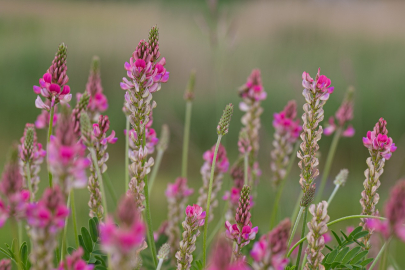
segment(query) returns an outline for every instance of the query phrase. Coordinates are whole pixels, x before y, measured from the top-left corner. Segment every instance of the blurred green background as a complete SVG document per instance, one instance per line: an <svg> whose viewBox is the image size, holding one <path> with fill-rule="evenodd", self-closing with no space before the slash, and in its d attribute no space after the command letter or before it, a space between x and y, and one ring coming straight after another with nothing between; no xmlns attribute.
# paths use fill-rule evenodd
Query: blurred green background
<svg viewBox="0 0 405 270"><path fill-rule="evenodd" d="M170 79L154 97L158 105L154 112L154 127L160 135L161 124L168 123L171 131L170 146L164 157L151 199L152 217L155 230L166 217L166 200L163 194L168 182L173 181L180 173L182 136L185 106L183 95L191 68L197 71L195 98L192 119L189 161L189 182L196 192L189 202L195 202L201 182L199 170L203 162L201 154L216 142L216 124L226 103L240 103L236 88L244 83L253 68L260 68L268 97L263 103L260 156L260 164L263 171L256 205L253 211L253 224L258 225L262 233L267 232L274 195L270 183L269 159L273 132L272 121L273 113L282 110L288 100L296 98L302 115L301 75L304 70L315 76L318 66L331 80L335 90L325 107L326 120L336 112L349 85L356 87L354 125L356 132L354 137L341 139L338 147L325 197L333 190L331 182L341 168L349 168L350 174L347 185L340 190L329 210L331 219L362 212L359 202L368 151L362 144L362 138L382 116L387 120L389 133L399 148L387 163L382 178L378 208L382 210L391 186L404 175L405 141L405 83L405 2L375 1L231 1L220 2L216 11L211 4L215 2L195 1L7 1L0 0L0 125L1 129L0 160L3 165L9 145L21 137L26 122L34 122L40 112L34 105L35 96L32 87L48 68L60 43L65 42L68 47L68 69L69 83L73 93L84 92L92 55L100 55L102 83L109 102L108 117L120 140L114 145L109 146L108 172L118 194L124 192L124 136L125 120L122 110L124 92L118 86L125 73L124 62L128 60L140 39L147 38L150 27L157 24L160 30L160 54L166 58ZM299 193L298 166L294 166L283 197L280 218L289 216ZM237 159L237 141L242 113L236 107L229 133L224 140L231 164ZM80 227L87 223L87 190L80 190L77 203ZM332 138L324 136L320 142L320 167L321 173ZM11 239L4 229L0 231L0 245ZM404 246L398 243L391 251L398 255ZM43 129L37 132L40 141L44 142L46 134ZM230 186L230 177L226 176L223 190ZM359 222L353 220L340 226L355 225ZM47 179L44 165L41 174L43 179ZM405 266L405 257L397 260ZM110 209L114 208L114 202L109 200ZM218 218L220 210L216 208L215 213ZM46 186L47 181L42 180L42 187Z"/></svg>

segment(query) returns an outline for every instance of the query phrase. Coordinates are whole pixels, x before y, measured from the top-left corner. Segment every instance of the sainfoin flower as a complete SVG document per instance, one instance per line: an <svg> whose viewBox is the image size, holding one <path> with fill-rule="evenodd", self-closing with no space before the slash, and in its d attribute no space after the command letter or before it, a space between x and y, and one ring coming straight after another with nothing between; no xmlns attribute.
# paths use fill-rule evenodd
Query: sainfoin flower
<svg viewBox="0 0 405 270"><path fill-rule="evenodd" d="M214 171L214 176L212 184L211 203L211 209L210 214L208 218L209 223L213 218L213 210L218 204L217 195L221 188L224 174L228 171L229 165L229 160L228 160L225 148L220 144L218 149ZM205 207L207 204L209 186L211 170L216 146L214 145L211 149L206 151L203 155L203 158L205 161L200 171L202 176L203 186L199 190L200 195L199 196L197 204Z"/></svg>
<svg viewBox="0 0 405 270"><path fill-rule="evenodd" d="M293 149L293 145L298 138L302 129L298 120L295 119L297 114L296 103L294 100L288 102L284 109L279 113L275 113L274 116L273 125L275 129L273 144L274 149L271 152L271 160L270 167L273 173L272 181L274 186L278 186L281 180L285 177L286 171L287 166Z"/></svg>
<svg viewBox="0 0 405 270"><path fill-rule="evenodd" d="M250 269L243 260L241 260L231 263L232 255L232 246L230 242L224 237L220 236L216 241L210 255L209 261L207 269L210 270L246 270Z"/></svg>
<svg viewBox="0 0 405 270"><path fill-rule="evenodd" d="M390 194L389 199L385 206L385 212L388 220L370 219L366 219L366 225L370 230L374 230L381 233L387 240L390 236L394 235L400 239L405 243L405 180L403 179L398 181L396 185L392 189Z"/></svg>
<svg viewBox="0 0 405 270"><path fill-rule="evenodd" d="M169 183L166 190L166 195L168 202L168 222L167 227L165 231L168 238L168 242L170 245L172 251L174 251L173 253L179 249L180 235L180 230L179 226L180 222L184 219L184 214L186 202L188 197L193 194L194 190L188 187L186 178L179 177L173 184Z"/></svg>
<svg viewBox="0 0 405 270"><path fill-rule="evenodd" d="M126 195L120 202L118 210L119 227L116 226L114 220L110 217L108 217L105 223L100 225L100 236L102 249L106 252L111 255L111 263L112 269L133 269L139 262L138 254L140 250L144 248L144 241L146 230L146 225L141 221L139 212L138 212L134 198L130 195Z"/></svg>
<svg viewBox="0 0 405 270"><path fill-rule="evenodd" d="M66 196L72 188L84 188L87 184L86 168L90 165L90 160L85 157L85 146L79 143L73 129L74 124L71 120L71 116L67 108L65 108L57 127L55 136L52 136L49 144L49 152L48 159L50 170L53 176L53 180L60 185L61 188Z"/></svg>
<svg viewBox="0 0 405 270"><path fill-rule="evenodd" d="M198 205L194 204L186 207L186 219L182 222L183 232L182 234L183 238L179 245L180 248L177 252L175 256L177 260L177 270L190 270L193 259L193 253L196 248L195 243L197 239L200 234L199 227L203 226L205 221L206 216L206 212Z"/></svg>
<svg viewBox="0 0 405 270"><path fill-rule="evenodd" d="M50 67L47 71L39 81L39 86L34 86L33 89L36 94L41 95L52 102L48 105L42 101L42 99L38 96L35 102L36 107L42 109L49 111L58 103L68 103L71 99L70 88L67 84L68 80L68 76L66 75L67 69L66 61L67 55L67 47L62 43L59 47L54 59Z"/></svg>
<svg viewBox="0 0 405 270"><path fill-rule="evenodd" d="M27 221L30 228L30 236L32 244L32 248L30 256L30 260L32 265L31 269L36 270L53 270L53 253L58 244L58 238L57 236L64 226L66 217L69 215L69 211L66 205L64 197L58 185L56 185L52 188L46 189L41 199L36 203L30 204L26 211Z"/></svg>
<svg viewBox="0 0 405 270"><path fill-rule="evenodd" d="M233 221L239 201L240 195L240 193L243 187L244 183L244 172L242 160L241 159L237 161L236 161L234 165L232 167L230 171L230 174L233 180L233 186L232 186L230 191L226 191L223 197L223 200L227 200L228 202L228 209L225 215L225 219L229 221Z"/></svg>
<svg viewBox="0 0 405 270"><path fill-rule="evenodd" d="M372 131L367 132L367 137L363 138L363 145L368 148L370 156L366 161L368 167L365 173L366 180L363 182L364 190L361 194L362 197L360 203L363 209L362 215L371 215L378 216L379 212L376 208L376 204L378 203L379 199L378 189L381 184L380 180L386 160L390 159L391 155L397 149L391 138L387 136L388 132L386 127L387 123L383 118L380 118L378 123L377 123ZM364 238L364 243L368 249L369 247L369 241L372 231L370 229L370 234ZM368 230L367 225L363 219L361 224L365 230Z"/></svg>
<svg viewBox="0 0 405 270"><path fill-rule="evenodd" d="M48 127L50 120L50 112L46 110L42 110L40 114L38 116L35 122L35 127L38 129L43 129ZM54 108L54 113L52 125L54 127L57 123L57 121L59 117L59 113L57 113L57 105L55 105ZM51 101L47 100L45 102L46 106L50 107L51 103Z"/></svg>
<svg viewBox="0 0 405 270"><path fill-rule="evenodd" d="M12 267L11 260L9 259L4 259L0 260L0 270L11 270L11 265Z"/></svg>
<svg viewBox="0 0 405 270"><path fill-rule="evenodd" d="M280 270L284 270L289 260L284 257L287 247L288 239L291 227L291 223L289 219L285 219L269 233L262 236L259 241L254 244L250 254L254 261L253 265L253 269L257 270L268 269Z"/></svg>
<svg viewBox="0 0 405 270"><path fill-rule="evenodd" d="M61 262L57 270L93 270L95 265L91 264L87 264L87 262L82 259L83 253L84 253L82 247L80 247L71 254L73 255L68 255L65 260Z"/></svg>

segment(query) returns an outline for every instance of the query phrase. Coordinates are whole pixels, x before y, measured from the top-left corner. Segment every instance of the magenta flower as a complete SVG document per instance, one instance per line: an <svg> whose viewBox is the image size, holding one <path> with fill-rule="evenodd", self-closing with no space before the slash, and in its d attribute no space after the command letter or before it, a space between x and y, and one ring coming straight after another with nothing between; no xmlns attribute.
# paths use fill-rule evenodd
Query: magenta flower
<svg viewBox="0 0 405 270"><path fill-rule="evenodd" d="M220 144L218 150L216 159L216 163L215 166L219 169L217 170L223 173L227 172L229 167L229 161L226 155L226 151L224 147ZM206 151L203 155L203 159L210 164L211 166L213 161L215 149L215 144L211 149Z"/></svg>
<svg viewBox="0 0 405 270"><path fill-rule="evenodd" d="M195 204L192 206L188 205L186 208L186 214L188 218L192 219L197 221L198 226L203 226L205 221L206 213L199 205Z"/></svg>
<svg viewBox="0 0 405 270"><path fill-rule="evenodd" d="M229 239L236 240L237 243L242 247L248 244L249 244L250 240L253 240L258 232L258 228L257 226L253 228L251 224L249 224L245 226L244 225L241 231L237 224L235 224L231 225L227 220L225 224L226 230L226 234Z"/></svg>
<svg viewBox="0 0 405 270"><path fill-rule="evenodd" d="M65 260L61 262L57 270L93 270L95 266L91 264L87 264L82 258L82 257L84 253L82 247L80 247L71 254L73 255L67 256Z"/></svg>
<svg viewBox="0 0 405 270"><path fill-rule="evenodd" d="M157 137L156 131L152 128L151 129L150 127L145 129L145 133L146 139L145 146L148 152L148 154L153 154L155 147L159 141ZM131 129L129 135L130 138L129 143L131 149L135 149L136 147L134 141L138 141L138 136L135 130L136 129ZM124 134L126 135L126 130L124 130ZM153 122L150 121L149 120L148 124ZM130 155L132 152L134 151L130 151Z"/></svg>
<svg viewBox="0 0 405 270"><path fill-rule="evenodd" d="M376 133L378 132L375 127L373 131L368 131L367 133L367 137L363 137L363 145L371 151L376 151L380 153L386 160L390 159L391 156L393 152L395 152L397 148L393 142L392 138L387 136L388 132L380 133ZM380 122L387 122L382 118L380 118Z"/></svg>
<svg viewBox="0 0 405 270"><path fill-rule="evenodd" d="M248 98L255 101L261 101L267 98L267 94L264 90L262 83L260 71L259 69L254 69L248 78L246 83L245 84L245 85L240 88L239 93L242 98Z"/></svg>
<svg viewBox="0 0 405 270"><path fill-rule="evenodd" d="M183 197L187 197L193 194L194 190L192 188L188 188L187 185L187 179L183 178L177 178L175 183L173 184L169 183L165 193L168 198Z"/></svg>
<svg viewBox="0 0 405 270"><path fill-rule="evenodd" d="M275 113L273 116L274 120L273 121L273 125L276 130L280 135L287 136L290 141L294 143L299 136L302 130L302 128L300 124L299 119L295 120L297 113L296 106L296 102L293 100L288 102L284 109L279 113Z"/></svg>
<svg viewBox="0 0 405 270"><path fill-rule="evenodd" d="M10 267L12 267L11 260L9 259L3 259L1 260L0 261L0 270L9 270L13 269Z"/></svg>
<svg viewBox="0 0 405 270"><path fill-rule="evenodd" d="M316 80L312 79L308 72L303 72L302 76L303 82L302 80L302 85L304 88L309 90L315 94L319 95L320 100L326 100L328 99L330 94L334 92L334 87L331 87L331 80L324 75L320 75L320 67L317 74L316 79Z"/></svg>
<svg viewBox="0 0 405 270"><path fill-rule="evenodd" d="M214 246L210 256L207 270L249 270L249 268L244 260L239 260L235 262L231 263L232 253L232 246L226 238L221 235Z"/></svg>

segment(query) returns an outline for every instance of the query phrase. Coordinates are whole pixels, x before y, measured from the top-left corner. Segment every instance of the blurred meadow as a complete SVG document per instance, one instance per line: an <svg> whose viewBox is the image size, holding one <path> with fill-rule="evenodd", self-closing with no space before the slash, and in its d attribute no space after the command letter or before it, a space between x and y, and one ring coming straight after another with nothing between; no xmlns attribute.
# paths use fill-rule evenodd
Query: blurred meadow
<svg viewBox="0 0 405 270"><path fill-rule="evenodd" d="M405 1L219 1L218 13L212 12L205 1L0 1L0 139L0 164L4 164L9 146L21 137L26 122L34 122L40 111L34 104L36 96L32 89L49 66L60 43L65 42L68 47L68 68L69 84L74 94L84 91L93 54L101 58L101 75L104 91L110 103L106 114L110 117L112 129L117 132L119 142L109 147L108 173L117 193L122 194L124 190L124 139L125 118L122 111L124 92L118 85L126 73L124 67L140 39L147 38L150 27L157 24L160 31L160 54L166 58L170 79L154 97L158 105L154 112L154 127L160 136L161 124L168 123L171 133L170 146L164 156L151 199L153 226L155 231L166 217L166 199L164 194L167 184L180 175L182 142L185 105L183 96L190 72L194 68L197 73L191 129L188 178L195 191L188 203L195 201L201 183L200 168L203 163L202 154L216 142L216 124L225 105L231 102L236 106L229 133L223 140L231 164L238 158L237 142L242 112L236 107L240 100L236 91L245 81L253 68L261 68L264 87L269 96L262 102L263 108L259 163L263 171L257 200L252 215L253 223L267 233L274 193L270 184L270 149L274 130L272 126L273 113L282 110L288 100L296 99L302 115L301 73L305 70L314 76L318 68L331 79L335 90L325 107L325 120L336 112L349 85L355 86L355 116L352 122L357 134L351 138L341 138L334 161L325 195L325 200L333 189L332 180L342 167L350 170L347 186L341 188L329 209L331 219L361 213L360 199L368 150L362 145L362 138L382 116L387 120L389 133L399 148L386 164L379 193L381 198L378 207L382 213L391 186L405 174ZM300 190L298 166L294 166L283 195L280 218L289 217ZM86 225L88 190L77 190L79 226ZM324 136L320 142L320 170L321 174L332 138ZM397 242L391 252L399 256L405 246ZM11 238L1 230L0 245ZM40 130L38 135L40 142L45 142L46 131ZM230 186L230 176L226 175L223 191ZM109 211L116 207L109 196ZM222 205L214 210L217 218L222 210ZM208 34L207 29L216 29L217 35ZM41 172L42 179L47 179L44 165ZM343 225L357 225L357 221L351 221ZM397 261L405 265L403 256ZM48 181L42 180L42 189Z"/></svg>

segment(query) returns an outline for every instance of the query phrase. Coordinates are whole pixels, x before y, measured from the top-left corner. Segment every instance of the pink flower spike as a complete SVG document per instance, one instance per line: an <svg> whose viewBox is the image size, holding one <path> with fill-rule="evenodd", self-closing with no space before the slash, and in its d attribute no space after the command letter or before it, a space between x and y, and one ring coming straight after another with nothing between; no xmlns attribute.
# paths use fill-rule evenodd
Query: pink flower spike
<svg viewBox="0 0 405 270"><path fill-rule="evenodd" d="M34 93L39 95L41 92L41 88L38 86L34 85L33 88Z"/></svg>
<svg viewBox="0 0 405 270"><path fill-rule="evenodd" d="M355 132L355 128L354 130L353 126L349 125L346 130L342 133L342 136L346 137L350 137L354 136Z"/></svg>
<svg viewBox="0 0 405 270"><path fill-rule="evenodd" d="M107 137L107 139L108 143L115 144L118 139L119 138L115 137L115 131L113 130L110 135L110 136Z"/></svg>
<svg viewBox="0 0 405 270"><path fill-rule="evenodd" d="M49 87L49 91L55 94L59 94L61 90L59 85L57 84L51 84Z"/></svg>
<svg viewBox="0 0 405 270"><path fill-rule="evenodd" d="M70 93L70 87L68 85L64 85L63 88L62 93L61 91L61 95L65 95Z"/></svg>
<svg viewBox="0 0 405 270"><path fill-rule="evenodd" d="M51 83L52 79L52 75L49 73L45 73L43 76L43 80L47 83Z"/></svg>

